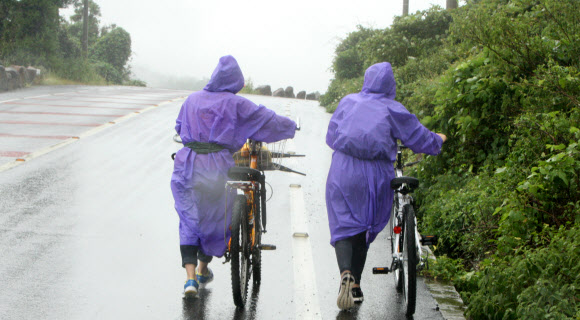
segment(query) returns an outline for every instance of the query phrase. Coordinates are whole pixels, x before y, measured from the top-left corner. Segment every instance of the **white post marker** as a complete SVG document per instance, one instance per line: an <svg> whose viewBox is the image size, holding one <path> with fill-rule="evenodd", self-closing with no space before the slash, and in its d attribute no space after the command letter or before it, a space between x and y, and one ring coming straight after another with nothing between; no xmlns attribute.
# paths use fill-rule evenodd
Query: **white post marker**
<svg viewBox="0 0 580 320"><path fill-rule="evenodd" d="M295 319L322 319L317 292L315 273L305 211L303 190L299 184L290 184L291 226L293 260L294 278L294 293Z"/></svg>

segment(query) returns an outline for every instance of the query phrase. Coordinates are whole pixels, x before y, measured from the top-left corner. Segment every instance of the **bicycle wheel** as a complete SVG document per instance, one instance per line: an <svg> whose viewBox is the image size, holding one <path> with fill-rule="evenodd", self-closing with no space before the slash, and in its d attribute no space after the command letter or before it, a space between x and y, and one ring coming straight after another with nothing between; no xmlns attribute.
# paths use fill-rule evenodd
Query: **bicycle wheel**
<svg viewBox="0 0 580 320"><path fill-rule="evenodd" d="M416 269L418 261L417 254L415 232L415 215L413 207L410 205L405 205L404 210L405 224L403 258L404 284L404 293L406 305L406 315L409 317L413 315L415 311L416 301L416 292L417 288L416 281Z"/></svg>
<svg viewBox="0 0 580 320"><path fill-rule="evenodd" d="M237 307L243 307L247 299L248 285L250 274L250 264L248 226L247 216L248 214L248 207L246 197L242 195L238 195L235 200L232 211L231 238L230 252L231 258L231 270L232 290L234 302Z"/></svg>
<svg viewBox="0 0 580 320"><path fill-rule="evenodd" d="M396 214L398 209L398 198L397 194L395 194L391 212L391 217L389 223L389 228L391 244L391 253L400 252L402 249L402 244L403 234L400 234L399 243L396 243L396 235L394 232L394 227L401 224L398 223ZM394 275L395 285L397 292L402 292L403 288L403 272L402 267L399 262L399 264L393 267L397 268L393 273Z"/></svg>
<svg viewBox="0 0 580 320"><path fill-rule="evenodd" d="M261 281L261 251L260 247L261 243L261 238L262 230L260 221L260 211L258 206L256 203L256 208L254 216L254 222L253 226L255 234L255 244L252 249L252 269L253 285L259 285Z"/></svg>

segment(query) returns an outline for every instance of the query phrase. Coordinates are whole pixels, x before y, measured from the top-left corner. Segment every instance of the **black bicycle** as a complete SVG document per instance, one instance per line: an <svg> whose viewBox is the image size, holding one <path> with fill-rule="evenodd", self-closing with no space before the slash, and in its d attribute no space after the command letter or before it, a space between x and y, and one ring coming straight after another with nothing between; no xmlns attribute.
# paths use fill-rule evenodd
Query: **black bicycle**
<svg viewBox="0 0 580 320"><path fill-rule="evenodd" d="M416 305L417 284L416 280L417 272L421 270L427 266L428 257L423 257L423 251L420 245L430 245L435 244L437 240L435 236L421 236L418 231L414 207L413 204L413 199L410 194L419 186L419 180L415 178L403 175L403 169L419 162L403 163L402 158L402 149L407 148L403 146L398 146L397 158L395 166L395 176L390 185L395 191L389 224L389 229L392 257L391 267L377 267L373 268L373 274L385 274L393 271L397 291L403 293L406 306L405 310L407 317L411 317L415 313Z"/></svg>

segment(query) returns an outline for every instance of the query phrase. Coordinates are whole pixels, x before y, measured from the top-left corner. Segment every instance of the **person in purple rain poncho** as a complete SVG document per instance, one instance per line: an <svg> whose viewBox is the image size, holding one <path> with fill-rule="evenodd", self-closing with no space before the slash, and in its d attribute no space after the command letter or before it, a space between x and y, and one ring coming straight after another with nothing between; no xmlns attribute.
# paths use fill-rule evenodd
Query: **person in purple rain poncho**
<svg viewBox="0 0 580 320"><path fill-rule="evenodd" d="M187 280L184 289L184 297L196 297L199 285L204 285L213 280L213 273L207 266L214 256L220 257L224 255L230 235L229 227L224 231L224 225L231 225L231 210L236 191L234 190L226 197L226 185L228 168L235 166L233 153L240 149L249 138L265 142L272 142L294 137L296 123L288 118L279 116L273 111L261 105L257 105L245 98L235 94L244 87L244 77L234 57L228 55L221 58L208 83L203 90L191 94L183 104L176 121L175 131L179 134L184 145L176 154L174 161L174 169L171 180L171 188L175 202L175 207L180 219L179 230L182 265L186 270ZM227 197L228 202L227 207L229 212L225 213Z"/></svg>
<svg viewBox="0 0 580 320"><path fill-rule="evenodd" d="M397 151L397 138L414 152L437 155L446 139L446 135L433 133L423 126L414 115L408 112L406 108L395 100L396 84L391 66L387 61L373 65L366 70L363 87L360 93L348 95L341 100L329 123L326 139L326 143L334 150L326 185L326 201L331 237L331 245L334 246L341 276L340 287L337 304L340 309L347 309L353 307L355 303L362 302L363 296L360 286L361 276L365 264L368 247L388 223L394 192L390 187L390 181L395 177L394 168Z"/></svg>

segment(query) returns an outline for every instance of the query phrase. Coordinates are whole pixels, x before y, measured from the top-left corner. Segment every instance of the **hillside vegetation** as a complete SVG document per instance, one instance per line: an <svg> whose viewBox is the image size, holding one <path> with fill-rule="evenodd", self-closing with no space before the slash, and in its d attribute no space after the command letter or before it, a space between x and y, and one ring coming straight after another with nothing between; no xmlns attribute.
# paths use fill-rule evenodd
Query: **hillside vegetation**
<svg viewBox="0 0 580 320"><path fill-rule="evenodd" d="M435 249L439 261L427 272L430 276L453 281L468 306L466 315L473 319L580 319L580 4L578 0L469 0L466 5L449 12L437 7L405 17L397 17L391 27L382 30L360 27L348 35L336 49L333 67L335 77L320 103L332 113L339 100L347 94L361 91L364 69L374 63L388 61L393 65L397 82L397 98L431 130L447 134L449 139L438 157L425 157L423 162L409 174L421 179L421 189L415 194L422 233L436 234L441 238Z"/></svg>
<svg viewBox="0 0 580 320"><path fill-rule="evenodd" d="M12 65L33 66L43 69L51 77L82 83L97 84L115 84L146 85L142 81L131 80L128 62L132 54L130 34L122 28L115 25L101 26L99 20L101 13L98 4L89 0L88 37L88 50L85 58L82 53L82 0L1 0L0 5L0 65L8 66ZM69 7L74 8L74 13L69 19L59 16L59 9Z"/></svg>

